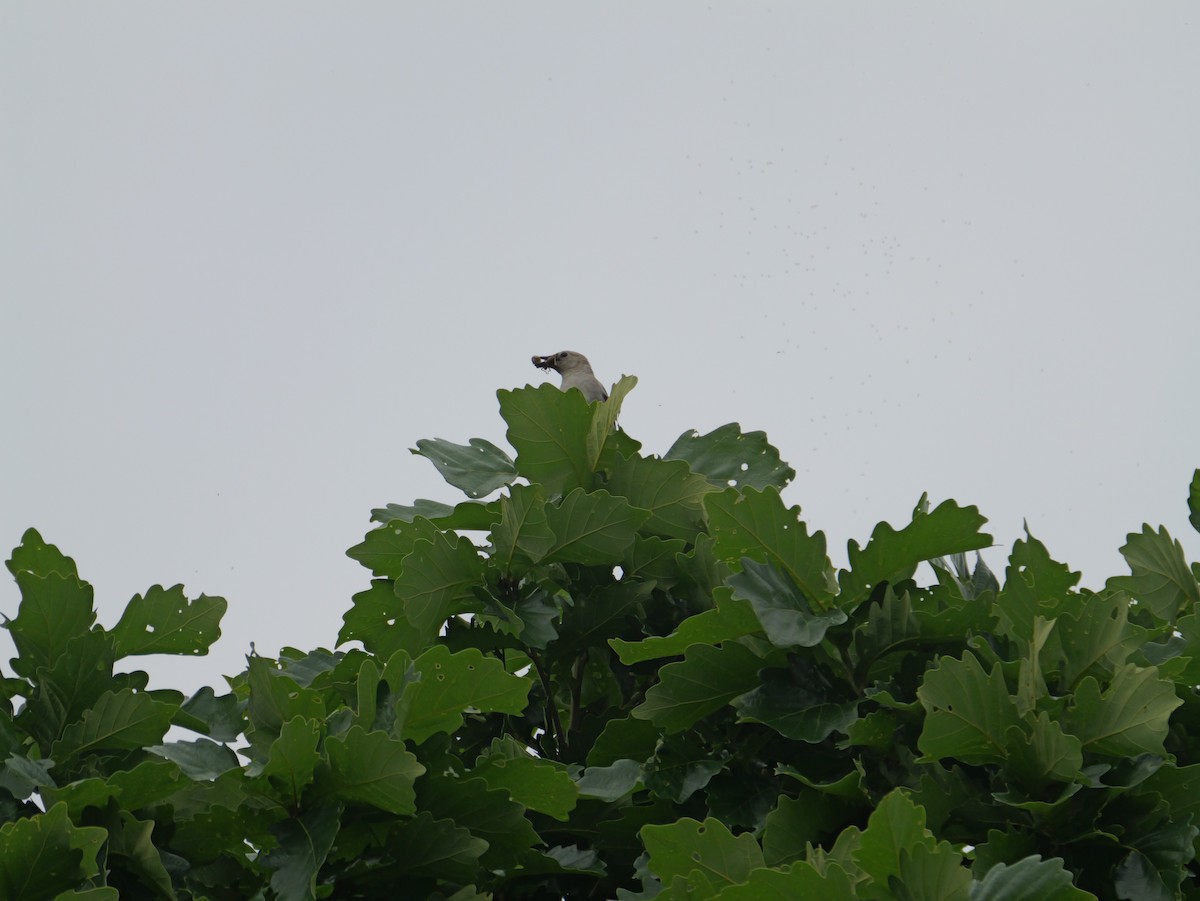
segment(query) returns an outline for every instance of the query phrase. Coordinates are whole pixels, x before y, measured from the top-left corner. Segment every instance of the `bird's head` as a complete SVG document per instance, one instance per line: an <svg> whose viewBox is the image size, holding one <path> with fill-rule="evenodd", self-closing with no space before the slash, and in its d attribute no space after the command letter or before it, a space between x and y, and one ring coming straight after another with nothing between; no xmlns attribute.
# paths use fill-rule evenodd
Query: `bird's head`
<svg viewBox="0 0 1200 901"><path fill-rule="evenodd" d="M585 356L577 352L565 350L548 356L533 356L532 361L535 366L542 369L552 369L564 375L580 369L586 369L590 371L590 364Z"/></svg>

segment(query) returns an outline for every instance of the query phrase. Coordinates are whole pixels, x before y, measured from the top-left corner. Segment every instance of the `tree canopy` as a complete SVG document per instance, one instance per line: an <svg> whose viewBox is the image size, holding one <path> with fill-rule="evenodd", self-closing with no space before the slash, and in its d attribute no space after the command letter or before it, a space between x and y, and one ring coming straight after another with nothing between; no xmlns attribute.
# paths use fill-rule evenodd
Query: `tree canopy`
<svg viewBox="0 0 1200 901"><path fill-rule="evenodd" d="M371 512L376 525L347 553L370 571L331 650L284 648L276 659L253 655L223 694L154 688L130 658L153 654L203 655L218 638L227 601L156 585L132 599L116 624L98 624L91 590L72 560L30 528L7 562L22 597L8 628L18 652L0 684L0 897L18 899L476 898L877 899L957 901L1196 898L1200 797L1200 569L1166 531L1145 526L1121 548L1130 570L1091 592L1031 534L1014 543L1001 580L973 553L993 543L977 508L920 497L907 524L877 524L865 546L850 542L846 569L831 565L824 538L780 494L795 474L763 434L729 424L705 435L688 431L662 455L649 454L617 425L621 404L637 380L626 376L600 404L547 385L498 393L511 453L487 441L419 440L416 447L467 500L387 505ZM1188 490L1192 524L1200 531L1200 469Z"/></svg>

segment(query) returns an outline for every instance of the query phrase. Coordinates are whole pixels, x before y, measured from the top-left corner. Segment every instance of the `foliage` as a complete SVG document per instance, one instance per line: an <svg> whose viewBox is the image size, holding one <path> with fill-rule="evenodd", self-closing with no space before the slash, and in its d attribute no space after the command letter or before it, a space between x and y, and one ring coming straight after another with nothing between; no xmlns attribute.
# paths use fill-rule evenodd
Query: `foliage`
<svg viewBox="0 0 1200 901"><path fill-rule="evenodd" d="M1164 530L1142 529L1122 548L1132 571L1091 592L1032 535L1014 544L1002 584L973 552L992 544L976 508L922 500L902 527L879 524L863 547L851 542L846 570L834 570L821 532L812 530L779 494L794 474L763 435L730 424L708 435L686 432L663 458L645 454L615 423L633 379L623 379L602 404L546 386L498 393L514 457L489 442L420 441L417 449L470 498L456 507L426 500L374 510L377 525L349 553L375 576L346 613L337 651L284 649L276 660L253 656L224 694L149 689L146 673L116 666L140 654L204 654L218 636L226 601L153 586L110 629L97 624L91 589L68 558L30 529L8 562L22 597L9 629L18 653L0 686L0 898L424 898L917 899L921 900L1200 898L1195 867L1200 807L1200 570ZM1194 525L1200 509L1200 471L1188 497Z"/></svg>

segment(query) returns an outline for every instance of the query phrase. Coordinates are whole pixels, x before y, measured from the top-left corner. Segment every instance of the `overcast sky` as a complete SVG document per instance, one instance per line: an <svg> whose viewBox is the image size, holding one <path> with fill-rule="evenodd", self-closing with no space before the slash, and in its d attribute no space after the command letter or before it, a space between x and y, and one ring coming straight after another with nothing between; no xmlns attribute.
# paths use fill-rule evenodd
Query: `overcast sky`
<svg viewBox="0 0 1200 901"><path fill-rule="evenodd" d="M589 355L602 381L637 374L622 423L651 452L664 452L681 432L734 422L766 432L799 474L784 496L828 536L835 563L881 519L902 526L922 492L980 506L999 545L984 556L998 573L1023 522L1093 588L1124 569L1118 551L1127 532L1163 523L1196 560L1200 539L1187 525L1186 489L1200 458L1200 52L1200 16L1194 3L751 4L25 3L0 0L0 549L12 548L29 525L70 554L96 590L101 623L113 625L130 596L158 582L229 599L223 637L209 658L148 665L157 685L190 689L240 671L251 640L260 652L333 645L352 594L368 586L369 573L343 554L369 527L369 509L391 502L462 499L412 447L421 437L504 439L494 391L544 380L528 358L568 347ZM0 612L13 617L20 595L9 579L0 586Z"/></svg>

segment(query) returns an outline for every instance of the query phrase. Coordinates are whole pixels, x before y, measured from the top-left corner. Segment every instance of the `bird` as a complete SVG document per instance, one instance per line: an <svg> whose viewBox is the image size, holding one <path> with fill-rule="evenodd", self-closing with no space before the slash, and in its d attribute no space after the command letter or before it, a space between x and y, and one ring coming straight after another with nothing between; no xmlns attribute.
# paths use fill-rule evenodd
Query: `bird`
<svg viewBox="0 0 1200 901"><path fill-rule="evenodd" d="M573 388L580 390L588 403L608 400L608 392L595 376L588 360L584 355L574 351L564 350L551 355L531 357L533 364L538 368L557 371L562 377L561 389L565 392Z"/></svg>

